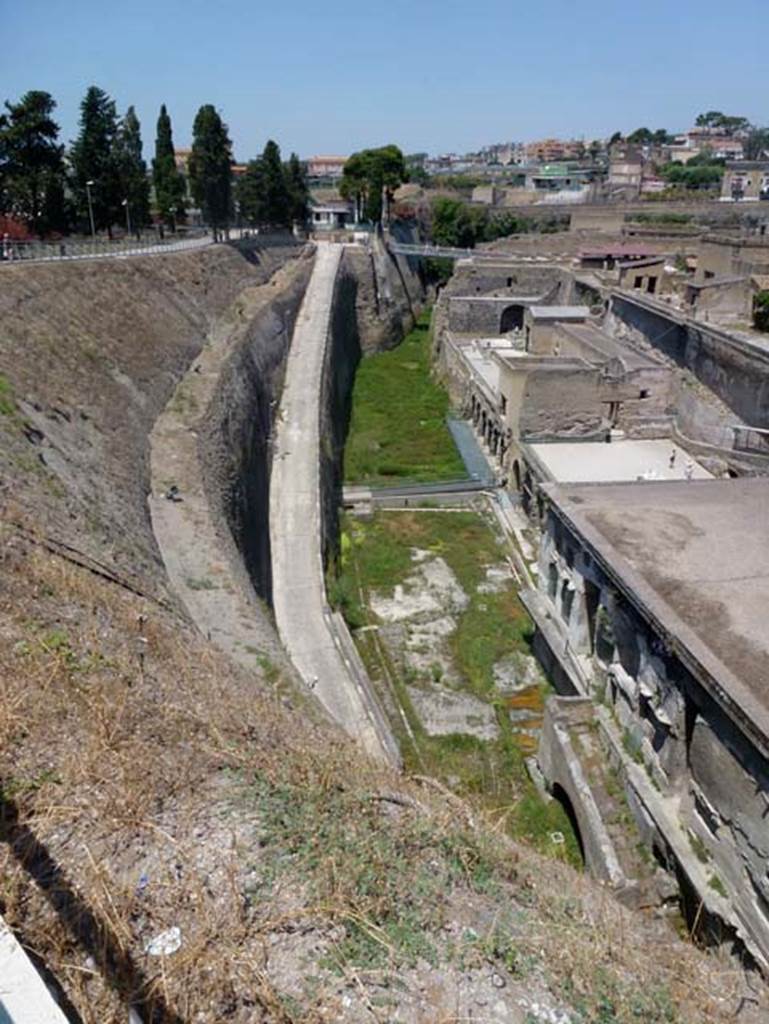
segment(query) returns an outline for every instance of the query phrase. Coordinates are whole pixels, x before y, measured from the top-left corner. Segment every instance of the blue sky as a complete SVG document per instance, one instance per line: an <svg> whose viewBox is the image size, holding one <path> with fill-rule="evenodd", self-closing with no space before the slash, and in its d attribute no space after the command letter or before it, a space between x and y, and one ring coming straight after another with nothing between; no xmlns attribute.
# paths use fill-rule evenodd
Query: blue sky
<svg viewBox="0 0 769 1024"><path fill-rule="evenodd" d="M634 5L617 0L441 0L389 0L375 4L362 0L119 0L0 0L0 99L14 99L30 88L49 90L59 102L58 117L66 141L76 136L79 101L88 85L97 84L115 98L120 111L133 102L141 119L146 150L152 142L159 104L167 102L178 146L188 144L195 111L203 103L214 103L228 123L238 159L249 159L273 136L285 152L346 154L364 146L395 142L408 151L462 151L495 141L526 140L550 135L594 138L640 126L685 129L700 110L719 109L769 125L769 0L743 0L736 8L717 0L649 0Z"/></svg>

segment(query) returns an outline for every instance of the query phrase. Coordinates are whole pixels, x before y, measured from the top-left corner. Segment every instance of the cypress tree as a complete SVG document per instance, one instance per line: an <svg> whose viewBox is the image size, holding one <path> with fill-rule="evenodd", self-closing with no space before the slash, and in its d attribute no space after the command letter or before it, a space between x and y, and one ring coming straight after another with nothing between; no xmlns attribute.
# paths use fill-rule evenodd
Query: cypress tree
<svg viewBox="0 0 769 1024"><path fill-rule="evenodd" d="M306 170L296 154L292 153L286 166L285 171L286 184L289 197L289 214L291 222L303 223L307 220L309 200L309 189L306 176Z"/></svg>
<svg viewBox="0 0 769 1024"><path fill-rule="evenodd" d="M266 222L264 198L265 194L264 184L263 165L261 158L249 161L245 172L236 183L236 194L241 216L246 223L252 226L256 226Z"/></svg>
<svg viewBox="0 0 769 1024"><path fill-rule="evenodd" d="M228 225L232 206L231 177L231 144L226 126L213 106L207 103L198 110L193 127L193 143L189 166L190 185L193 198L202 211L203 217L213 230L215 239L219 236L220 229Z"/></svg>
<svg viewBox="0 0 769 1024"><path fill-rule="evenodd" d="M174 232L178 222L184 219L186 204L186 182L184 176L176 167L171 120L163 103L158 117L153 168L153 178L155 205L160 220Z"/></svg>
<svg viewBox="0 0 769 1024"><path fill-rule="evenodd" d="M113 223L122 218L121 182L115 147L118 126L114 101L101 88L90 86L81 104L79 136L72 146L70 156L73 169L78 210L83 225L88 224L89 218L86 181L94 182L90 187L95 228L106 228L110 234Z"/></svg>
<svg viewBox="0 0 769 1024"><path fill-rule="evenodd" d="M133 106L129 106L123 118L116 138L115 155L118 166L123 197L121 201L127 203L131 226L137 231L149 223L149 183L146 164L143 158L140 124Z"/></svg>
<svg viewBox="0 0 769 1024"><path fill-rule="evenodd" d="M291 221L291 203L286 178L279 147L273 140L269 140L266 144L261 158L264 195L264 221L270 225L282 227L290 225Z"/></svg>

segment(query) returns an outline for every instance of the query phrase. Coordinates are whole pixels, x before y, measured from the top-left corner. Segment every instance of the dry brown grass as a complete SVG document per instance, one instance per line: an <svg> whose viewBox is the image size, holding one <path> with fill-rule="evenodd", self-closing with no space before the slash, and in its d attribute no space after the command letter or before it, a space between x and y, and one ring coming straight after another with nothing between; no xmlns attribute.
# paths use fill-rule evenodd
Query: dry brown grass
<svg viewBox="0 0 769 1024"><path fill-rule="evenodd" d="M376 999L385 977L418 978L432 947L447 982L491 961L524 991L539 987L586 1011L585 1021L726 1021L743 985L741 976L625 910L591 881L508 841L476 815L476 828L433 786L398 779L368 764L332 731L313 724L265 681L246 675L160 607L50 553L7 527L0 530L0 768L4 801L0 858L0 899L7 921L47 965L87 1024L125 1021L128 1002L141 1007L146 1020L177 1022L307 1022L391 1019ZM174 924L182 928L182 948L170 958L145 956L146 941ZM652 1015L654 997L665 1010L666 992L679 1007L678 1017ZM345 1017L343 992L356 1001L361 1017ZM435 1003L434 1015L415 1019L457 1019ZM476 938L466 943L458 926L472 923ZM599 1017L601 999L615 1008Z"/></svg>

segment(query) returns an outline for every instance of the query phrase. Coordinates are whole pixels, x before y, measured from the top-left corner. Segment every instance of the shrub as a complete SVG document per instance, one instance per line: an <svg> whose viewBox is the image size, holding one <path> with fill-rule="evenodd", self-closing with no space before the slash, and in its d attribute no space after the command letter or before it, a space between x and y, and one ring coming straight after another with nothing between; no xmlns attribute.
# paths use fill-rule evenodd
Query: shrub
<svg viewBox="0 0 769 1024"><path fill-rule="evenodd" d="M769 290L762 290L755 296L753 311L753 322L756 329L765 332L769 332Z"/></svg>

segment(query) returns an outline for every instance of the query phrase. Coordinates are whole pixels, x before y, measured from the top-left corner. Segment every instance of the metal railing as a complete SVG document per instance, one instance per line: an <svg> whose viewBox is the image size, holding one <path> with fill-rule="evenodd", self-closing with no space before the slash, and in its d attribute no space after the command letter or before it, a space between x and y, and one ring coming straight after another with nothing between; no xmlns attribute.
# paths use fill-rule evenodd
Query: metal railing
<svg viewBox="0 0 769 1024"><path fill-rule="evenodd" d="M66 238L56 241L0 239L0 266L22 262L43 262L69 260L97 259L182 251L201 247L211 244L213 238L208 230L193 233L187 233L183 236L168 236L162 239L153 234L140 239L124 237L118 239L96 238Z"/></svg>

